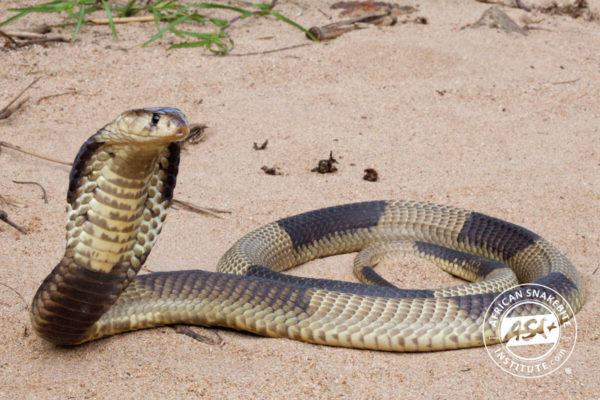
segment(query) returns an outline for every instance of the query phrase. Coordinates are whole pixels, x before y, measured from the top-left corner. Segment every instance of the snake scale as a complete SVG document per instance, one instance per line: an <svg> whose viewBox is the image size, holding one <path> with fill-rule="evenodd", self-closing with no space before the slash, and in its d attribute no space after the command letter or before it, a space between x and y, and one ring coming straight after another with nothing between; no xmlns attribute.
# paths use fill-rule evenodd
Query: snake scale
<svg viewBox="0 0 600 400"><path fill-rule="evenodd" d="M64 257L42 283L32 301L31 318L35 332L56 345L72 345L127 331L179 323L227 327L272 337L282 337L327 345L398 351L426 351L481 346L485 338L493 340L494 332L484 314L498 293L519 282L536 282L559 292L576 313L584 303L580 277L570 261L546 240L523 227L475 212L423 202L405 201L372 201L325 208L285 218L259 228L240 239L218 262L218 272L192 270L136 275L158 237L172 198L178 172L180 141L190 133L184 113L174 108L147 108L125 112L86 141L74 160L67 197L67 242ZM393 287L370 268L388 250L398 253L411 253L429 259L447 271L475 283L445 289L425 290L403 290ZM359 252L354 267L361 279L370 284L292 277L279 272L313 259L347 252Z"/></svg>

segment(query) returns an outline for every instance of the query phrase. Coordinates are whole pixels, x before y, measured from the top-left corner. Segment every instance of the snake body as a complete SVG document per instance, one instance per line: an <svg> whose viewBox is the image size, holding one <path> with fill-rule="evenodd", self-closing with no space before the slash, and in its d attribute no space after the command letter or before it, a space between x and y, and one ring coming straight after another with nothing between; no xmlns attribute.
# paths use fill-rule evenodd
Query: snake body
<svg viewBox="0 0 600 400"><path fill-rule="evenodd" d="M70 176L68 195L67 242L64 257L42 283L32 302L31 317L34 330L42 337L58 345L71 345L126 331L178 323L227 327L272 337L285 337L319 344L396 351L423 351L482 346L485 339L493 341L496 334L484 315L498 293L518 281L542 284L560 293L575 314L584 303L580 277L570 261L545 239L522 227L483 214L452 207L412 201L373 201L326 208L286 218L258 228L238 241L222 257L215 272L192 270L137 275L159 234L173 195L179 163L179 141L189 133L186 117L174 108L149 108L125 112L86 141L77 155ZM399 290L382 279L370 267L386 249L395 252L411 252L433 261L449 272L477 283L445 289L427 290ZM279 272L316 258L359 251L355 268L367 284L292 277Z"/></svg>

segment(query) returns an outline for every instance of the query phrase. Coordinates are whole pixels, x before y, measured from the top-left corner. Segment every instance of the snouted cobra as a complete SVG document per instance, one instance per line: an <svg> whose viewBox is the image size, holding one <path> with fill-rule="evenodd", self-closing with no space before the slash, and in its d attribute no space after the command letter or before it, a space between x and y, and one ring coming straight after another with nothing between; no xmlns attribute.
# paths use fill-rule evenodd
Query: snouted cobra
<svg viewBox="0 0 600 400"><path fill-rule="evenodd" d="M72 345L131 330L181 323L226 327L272 337L282 337L327 345L397 351L426 351L481 346L498 337L484 315L497 294L518 282L538 283L558 292L571 308L570 318L584 304L580 276L569 260L545 239L522 227L483 214L452 207L412 201L372 201L325 208L286 218L258 228L242 238L220 258L216 272L192 270L137 275L159 234L173 196L179 164L180 141L190 133L184 113L174 108L147 108L125 112L88 139L80 149L73 164L67 196L67 241L64 256L37 290L31 308L32 326L41 337L58 345ZM415 254L430 260L448 272L475 283L435 290L403 290L393 287L370 268L389 252ZM309 260L349 252L358 252L354 268L363 283L293 277L279 273Z"/></svg>

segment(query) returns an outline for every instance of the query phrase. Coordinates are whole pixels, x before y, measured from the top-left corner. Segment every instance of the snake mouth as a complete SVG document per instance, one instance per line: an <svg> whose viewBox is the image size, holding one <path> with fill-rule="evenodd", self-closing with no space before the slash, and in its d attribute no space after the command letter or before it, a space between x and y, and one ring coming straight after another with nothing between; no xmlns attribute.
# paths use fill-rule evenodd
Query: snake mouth
<svg viewBox="0 0 600 400"><path fill-rule="evenodd" d="M173 122L177 127L174 133L174 135L179 139L177 140L182 140L186 138L189 134L190 132L189 125L188 125L186 120L184 119L173 118Z"/></svg>

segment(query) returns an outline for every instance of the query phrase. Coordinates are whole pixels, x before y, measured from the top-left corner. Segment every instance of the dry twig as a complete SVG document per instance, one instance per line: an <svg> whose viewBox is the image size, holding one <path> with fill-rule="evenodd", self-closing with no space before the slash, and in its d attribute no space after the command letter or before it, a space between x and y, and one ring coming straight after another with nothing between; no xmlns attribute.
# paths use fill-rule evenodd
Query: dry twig
<svg viewBox="0 0 600 400"><path fill-rule="evenodd" d="M155 20L155 18L152 14L147 16L142 16L120 17L112 18L112 22L116 24L129 23L147 22L151 22ZM111 22L106 18L102 18L100 19L89 19L88 21L94 24L102 25L106 25Z"/></svg>
<svg viewBox="0 0 600 400"><path fill-rule="evenodd" d="M3 108L0 111L0 119L5 119L9 117L21 107L28 99L27 98L18 103L14 107L10 108L28 89L40 80L39 77L35 79L15 97Z"/></svg>
<svg viewBox="0 0 600 400"><path fill-rule="evenodd" d="M10 143L2 141L0 141L0 147L5 147L28 155L48 161L63 165L69 166L73 165L71 163L58 160L48 157L44 156L25 150L18 146L10 144Z"/></svg>
<svg viewBox="0 0 600 400"><path fill-rule="evenodd" d="M1 282L0 281L0 286L3 286L7 288L16 294L22 301L26 310L29 310L28 304L27 302L21 293L17 291L17 290L10 286Z"/></svg>
<svg viewBox="0 0 600 400"><path fill-rule="evenodd" d="M23 234L27 234L27 231L23 228L9 219L8 215L5 211L1 210L0 211L0 220L6 223L16 229Z"/></svg>
<svg viewBox="0 0 600 400"><path fill-rule="evenodd" d="M201 207L196 205L189 202L184 201L176 199L173 199L172 204L175 208L180 207L183 209L191 212L207 214L219 218L224 218L218 214L224 213L231 213L231 211L207 207Z"/></svg>
<svg viewBox="0 0 600 400"><path fill-rule="evenodd" d="M15 48L20 48L36 44L41 44L49 42L69 42L69 40L63 37L57 37L59 36L51 37L45 36L45 35L33 32L10 32L0 31L0 36L6 38L10 44L9 47L14 49ZM26 39L24 40L15 40L14 37L21 39Z"/></svg>
<svg viewBox="0 0 600 400"><path fill-rule="evenodd" d="M578 78L574 79L565 81L552 82L553 85L569 84L574 83L580 80L582 78Z"/></svg>
<svg viewBox="0 0 600 400"><path fill-rule="evenodd" d="M319 27L315 26L310 28L309 32L320 41L333 39L347 32L365 27L369 24L378 25L394 25L397 21L397 17L393 16L390 10L383 10L370 13L357 17L344 20Z"/></svg>
<svg viewBox="0 0 600 400"><path fill-rule="evenodd" d="M301 47L308 46L312 45L314 43L301 43L303 44L298 44L284 47L270 50L254 52L240 53L228 53L225 55L229 56L238 57L246 56L261 55L273 53L282 51L289 50ZM205 55L208 56L210 55Z"/></svg>
<svg viewBox="0 0 600 400"><path fill-rule="evenodd" d="M51 32L52 28L49 25L44 24L33 28L29 31L4 31L4 34L12 38L27 39L37 39L45 37L44 35Z"/></svg>
<svg viewBox="0 0 600 400"><path fill-rule="evenodd" d="M7 46L10 48L16 48L18 47L18 43L14 40L12 36L5 32L1 30L0 31L0 36L4 37L8 42Z"/></svg>
<svg viewBox="0 0 600 400"><path fill-rule="evenodd" d="M4 37L6 37L15 42L15 46L18 43L12 38L27 39L38 39L45 38L45 35L40 33L35 32L19 31L3 31L2 33Z"/></svg>
<svg viewBox="0 0 600 400"><path fill-rule="evenodd" d="M38 105L43 101L54 97L58 97L60 96L77 94L78 93L77 89L73 88L69 88L68 91L60 93L53 94L41 97L36 101L36 105Z"/></svg>
<svg viewBox="0 0 600 400"><path fill-rule="evenodd" d="M37 185L42 191L42 198L46 204L48 203L48 199L46 190L45 189L40 183L31 181L17 181L13 180L13 183L18 184L28 184Z"/></svg>
<svg viewBox="0 0 600 400"><path fill-rule="evenodd" d="M222 345L224 342L220 336L217 331L213 331L216 337L216 339L203 335L193 330L189 327L184 325L175 325L173 328L176 333L186 335L199 342L211 345Z"/></svg>

